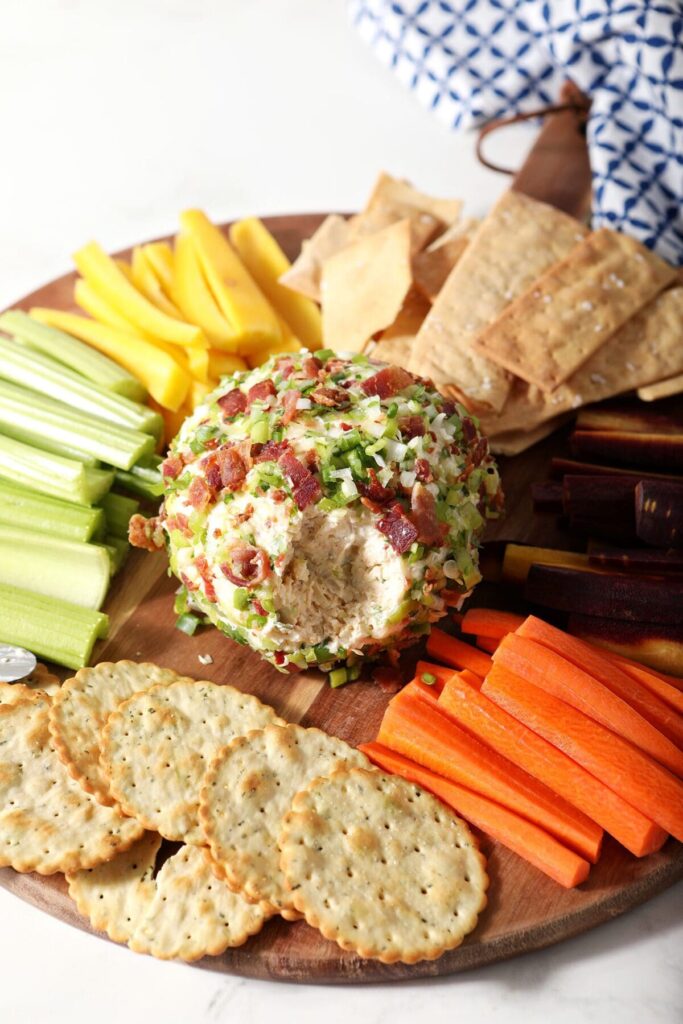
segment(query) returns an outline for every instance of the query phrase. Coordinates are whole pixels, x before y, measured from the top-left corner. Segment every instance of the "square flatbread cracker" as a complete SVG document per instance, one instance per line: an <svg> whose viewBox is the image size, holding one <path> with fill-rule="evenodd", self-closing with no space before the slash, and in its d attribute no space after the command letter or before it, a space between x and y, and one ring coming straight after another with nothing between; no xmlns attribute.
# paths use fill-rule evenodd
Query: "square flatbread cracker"
<svg viewBox="0 0 683 1024"><path fill-rule="evenodd" d="M564 258L587 231L579 222L554 208L509 190L501 198L476 231L469 245L445 282L416 340L409 369L417 374L432 378L440 390L462 400L469 408L502 410L510 386L507 372L474 349L471 343L480 330L492 321L543 272L558 260Z"/></svg>
<svg viewBox="0 0 683 1024"><path fill-rule="evenodd" d="M531 429L561 413L635 389L683 371L683 348L680 337L683 320L683 287L676 286L661 293L608 339L572 377L550 393L519 379L515 380L504 410L498 415L482 414L481 425L486 433L496 436L504 432Z"/></svg>
<svg viewBox="0 0 683 1024"><path fill-rule="evenodd" d="M322 265L326 259L343 248L349 241L349 222L343 217L337 214L328 216L310 238L302 243L301 253L294 263L279 279L279 283L318 302L320 301L320 285Z"/></svg>
<svg viewBox="0 0 683 1024"><path fill-rule="evenodd" d="M121 661L116 663L101 663L94 667L79 670L76 676L66 681L53 701L50 711L50 728L56 750L72 776L103 805L111 805L116 802L109 792L108 779L100 765L100 733L110 713L127 698L154 685L171 683L181 678L174 672L151 663L138 663L130 661Z"/></svg>
<svg viewBox="0 0 683 1024"><path fill-rule="evenodd" d="M513 456L521 453L544 439L564 424L570 417L568 413L550 419L531 430L514 430L489 437L489 448L495 455Z"/></svg>
<svg viewBox="0 0 683 1024"><path fill-rule="evenodd" d="M207 771L201 792L200 823L213 858L224 872L230 884L243 892L249 899L269 902L281 912L291 912L294 907L279 867L279 853L277 842L284 815L288 812L293 796L316 778L328 775L337 768L349 765L369 767L367 757L344 742L317 729L290 725L283 727L272 725L236 740L221 750Z"/></svg>
<svg viewBox="0 0 683 1024"><path fill-rule="evenodd" d="M124 817L117 809L102 807L71 778L52 745L48 725L49 697L32 695L30 699L0 707L0 866L10 866L21 872L35 871L45 875L88 867L107 861L136 842L142 833L140 825L132 819Z"/></svg>
<svg viewBox="0 0 683 1024"><path fill-rule="evenodd" d="M683 374L678 375L638 389L638 397L644 401L652 401L679 394L683 391Z"/></svg>
<svg viewBox="0 0 683 1024"><path fill-rule="evenodd" d="M412 346L421 325L430 308L430 304L420 293L416 288L411 288L395 321L383 333L370 352L372 358L406 368Z"/></svg>
<svg viewBox="0 0 683 1024"><path fill-rule="evenodd" d="M328 778L316 780L294 797L291 811L285 816L279 840L280 864L296 908L326 937L361 956L389 963L399 961L410 963L435 958L459 945L477 923L477 918L486 903L487 876L484 859L468 826L434 797L408 781L373 770L352 768L339 770Z"/></svg>
<svg viewBox="0 0 683 1024"><path fill-rule="evenodd" d="M676 278L676 270L632 237L604 228L591 234L577 245L570 254L540 277L492 323L478 334L473 343L476 350L502 367L546 391L554 390L574 373L627 321Z"/></svg>
<svg viewBox="0 0 683 1024"><path fill-rule="evenodd" d="M415 256L413 262L413 273L415 285L430 303L434 302L448 277L464 253L469 243L469 237L461 235L433 249L429 249Z"/></svg>
<svg viewBox="0 0 683 1024"><path fill-rule="evenodd" d="M364 209L364 213L379 211L392 214L396 220L413 212L426 214L441 222L443 228L449 227L459 219L463 203L458 199L442 199L428 195L419 191L408 180L395 178L383 171L378 177Z"/></svg>
<svg viewBox="0 0 683 1024"><path fill-rule="evenodd" d="M198 822L199 789L206 769L218 750L232 739L272 723L283 724L271 707L263 704L255 697L229 686L180 678L171 684L155 686L128 699L110 715L101 735L102 764L110 782L110 791L126 812L139 820L143 827L160 832L165 838L201 845L204 841Z"/></svg>
<svg viewBox="0 0 683 1024"><path fill-rule="evenodd" d="M412 283L411 260L411 221L405 219L344 248L324 262L322 270L321 295L324 345L336 351L361 352L373 336L393 323L401 308Z"/></svg>
<svg viewBox="0 0 683 1024"><path fill-rule="evenodd" d="M80 911L97 930L105 932L114 942L125 943L136 952L150 954L161 959L196 960L206 955L219 955L227 949L239 946L259 930L272 911L268 908L248 903L215 877L205 850L197 847L184 846L165 861L155 877L155 864L163 840L156 833L148 832L130 849L106 864L90 870L67 874L69 893Z"/></svg>

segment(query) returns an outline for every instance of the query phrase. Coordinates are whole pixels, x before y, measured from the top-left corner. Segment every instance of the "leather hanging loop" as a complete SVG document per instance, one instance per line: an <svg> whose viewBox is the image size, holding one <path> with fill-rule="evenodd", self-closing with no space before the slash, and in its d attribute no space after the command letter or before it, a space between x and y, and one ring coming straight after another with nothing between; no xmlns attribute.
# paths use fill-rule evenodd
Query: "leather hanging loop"
<svg viewBox="0 0 683 1024"><path fill-rule="evenodd" d="M515 175L518 169L510 169L496 164L486 158L483 153L483 143L485 138L500 129L519 123L571 111L576 113L579 126L583 129L586 123L590 102L585 98L578 99L551 105L523 113L519 113L508 117L495 119L489 122L480 130L476 144L476 155L480 163L489 170L511 176Z"/></svg>

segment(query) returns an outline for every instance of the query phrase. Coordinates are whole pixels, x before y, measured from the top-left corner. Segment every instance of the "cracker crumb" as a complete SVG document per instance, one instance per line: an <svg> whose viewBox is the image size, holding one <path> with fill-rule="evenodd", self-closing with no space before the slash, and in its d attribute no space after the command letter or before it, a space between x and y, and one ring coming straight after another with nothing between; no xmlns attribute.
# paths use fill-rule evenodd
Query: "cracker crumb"
<svg viewBox="0 0 683 1024"><path fill-rule="evenodd" d="M552 296L549 294L547 294L543 296L543 302L547 304L549 304L552 300Z"/></svg>
<svg viewBox="0 0 683 1024"><path fill-rule="evenodd" d="M594 328L594 332L597 333L601 332L603 329L603 325L598 323L599 324L595 324Z"/></svg>
<svg viewBox="0 0 683 1024"><path fill-rule="evenodd" d="M203 665L209 665L213 663L213 657L209 654L198 654L198 661Z"/></svg>
<svg viewBox="0 0 683 1024"><path fill-rule="evenodd" d="M580 308L585 311L592 311L594 307L592 303L587 300L583 300L580 305Z"/></svg>
<svg viewBox="0 0 683 1024"><path fill-rule="evenodd" d="M636 365L629 361L626 361L625 365L627 370L630 372L634 372L636 369Z"/></svg>
<svg viewBox="0 0 683 1024"><path fill-rule="evenodd" d="M574 396L572 400L572 408L576 408L580 407L583 403L583 399L581 395L577 393Z"/></svg>

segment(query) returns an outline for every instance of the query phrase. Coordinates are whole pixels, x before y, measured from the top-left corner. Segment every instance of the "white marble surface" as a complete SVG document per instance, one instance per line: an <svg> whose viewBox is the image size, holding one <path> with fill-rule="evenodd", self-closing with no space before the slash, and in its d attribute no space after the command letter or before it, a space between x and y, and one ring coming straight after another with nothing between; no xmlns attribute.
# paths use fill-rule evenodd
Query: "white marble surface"
<svg viewBox="0 0 683 1024"><path fill-rule="evenodd" d="M1 0L0 13L0 308L69 267L69 252L92 236L111 249L174 229L178 210L193 203L220 219L240 214L352 208L361 203L378 169L385 167L433 191L464 196L472 213L484 210L504 186L504 180L477 167L471 137L450 135L382 70L347 26L343 0ZM672 1024L683 1019L683 983L681 975L683 888L679 886L618 920L554 948L452 979L388 987L347 988L297 987L232 978L180 965L157 963L63 926L0 890L0 1024L136 1024L156 1020L169 1024L270 1021L330 1024L468 1020L492 1022ZM528 128L494 143L500 160L515 163L528 144Z"/></svg>

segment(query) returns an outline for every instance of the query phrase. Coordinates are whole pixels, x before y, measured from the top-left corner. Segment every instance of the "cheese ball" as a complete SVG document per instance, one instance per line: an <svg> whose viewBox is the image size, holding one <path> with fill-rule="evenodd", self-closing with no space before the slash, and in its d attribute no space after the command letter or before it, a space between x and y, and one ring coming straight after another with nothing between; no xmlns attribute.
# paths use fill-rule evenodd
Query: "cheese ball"
<svg viewBox="0 0 683 1024"><path fill-rule="evenodd" d="M197 610L226 635L254 649L282 671L343 666L338 682L357 677L361 660L412 643L478 582L478 544L487 518L499 515L503 500L498 472L476 422L463 407L438 393L431 383L400 368L379 364L362 355L339 355L326 350L276 356L255 370L230 375L184 423L164 463L165 498L160 519L172 569L183 585L180 604Z"/></svg>

